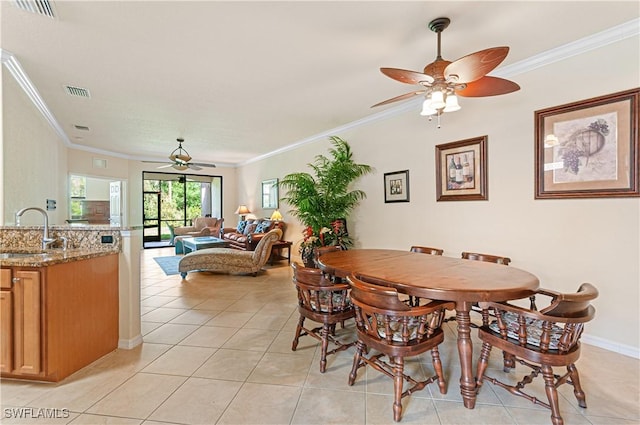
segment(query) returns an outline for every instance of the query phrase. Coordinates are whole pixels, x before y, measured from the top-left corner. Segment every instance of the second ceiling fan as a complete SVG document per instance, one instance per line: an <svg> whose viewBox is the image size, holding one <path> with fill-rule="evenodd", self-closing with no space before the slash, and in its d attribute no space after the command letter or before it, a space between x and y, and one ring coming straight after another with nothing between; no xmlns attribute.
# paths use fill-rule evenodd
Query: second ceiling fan
<svg viewBox="0 0 640 425"><path fill-rule="evenodd" d="M393 68L380 68L381 72L387 76L402 83L424 86L421 90L417 90L394 97L378 103L371 107L375 107L411 98L415 96L424 96L425 100L421 114L431 117L435 115L439 118L442 113L456 111L460 109L456 96L471 97L481 97L499 95L510 93L520 89L519 85L514 82L496 77L491 77L486 75L498 66L506 57L509 51L509 47L503 46L486 49L467 55L452 62L443 59L441 55L441 33L450 25L450 19L445 17L433 19L428 25L429 29L437 33L437 56L435 61L425 66L422 72Z"/></svg>
<svg viewBox="0 0 640 425"><path fill-rule="evenodd" d="M172 151L168 158L171 162L157 168L167 168L171 167L177 170L182 171L189 169L198 170L202 170L202 167L208 167L215 168L216 166L215 164L203 163L199 163L189 162L193 159L188 153L182 146L184 142L184 138L178 138L178 147ZM155 161L143 161L146 162L157 162Z"/></svg>

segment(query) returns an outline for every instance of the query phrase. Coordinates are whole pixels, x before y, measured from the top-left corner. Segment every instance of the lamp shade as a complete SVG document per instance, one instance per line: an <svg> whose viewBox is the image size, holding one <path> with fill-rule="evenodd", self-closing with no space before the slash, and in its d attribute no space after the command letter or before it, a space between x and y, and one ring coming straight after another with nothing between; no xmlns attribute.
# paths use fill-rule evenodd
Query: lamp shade
<svg viewBox="0 0 640 425"><path fill-rule="evenodd" d="M235 212L235 214L243 215L250 214L251 212L246 205L242 204L241 203Z"/></svg>
<svg viewBox="0 0 640 425"><path fill-rule="evenodd" d="M457 96L453 94L451 94L447 96L446 101L446 105L443 111L444 112L454 112L460 110L461 108L458 102Z"/></svg>
<svg viewBox="0 0 640 425"><path fill-rule="evenodd" d="M272 214L270 218L271 220L278 221L282 220L283 218L282 214L276 208Z"/></svg>
<svg viewBox="0 0 640 425"><path fill-rule="evenodd" d="M437 91L436 89L431 95L431 102L429 106L433 109L437 110L445 107L444 95L442 91Z"/></svg>
<svg viewBox="0 0 640 425"><path fill-rule="evenodd" d="M425 116L433 115L437 114L437 110L431 108L430 105L430 99L426 99L423 103L423 105L420 115Z"/></svg>

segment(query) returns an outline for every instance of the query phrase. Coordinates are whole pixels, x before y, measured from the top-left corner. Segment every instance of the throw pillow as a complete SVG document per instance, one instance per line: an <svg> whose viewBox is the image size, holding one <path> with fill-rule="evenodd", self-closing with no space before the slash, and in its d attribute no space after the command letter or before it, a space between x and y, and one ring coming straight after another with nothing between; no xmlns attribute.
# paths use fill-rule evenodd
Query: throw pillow
<svg viewBox="0 0 640 425"><path fill-rule="evenodd" d="M256 228L256 233L265 233L269 229L271 225L271 221L267 220L260 222Z"/></svg>
<svg viewBox="0 0 640 425"><path fill-rule="evenodd" d="M255 232L257 227L257 224L253 223L252 224L248 224L245 229L244 232L245 235L248 235Z"/></svg>
<svg viewBox="0 0 640 425"><path fill-rule="evenodd" d="M236 229L238 233L244 233L245 227L246 229L247 221L242 221L238 222L237 229Z"/></svg>

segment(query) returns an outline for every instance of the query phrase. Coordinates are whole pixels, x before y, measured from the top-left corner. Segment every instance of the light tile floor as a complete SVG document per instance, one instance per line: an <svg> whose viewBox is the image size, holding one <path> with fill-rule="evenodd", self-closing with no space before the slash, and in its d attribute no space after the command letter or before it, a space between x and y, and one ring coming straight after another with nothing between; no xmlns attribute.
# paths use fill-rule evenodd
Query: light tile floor
<svg viewBox="0 0 640 425"><path fill-rule="evenodd" d="M291 282L291 271L284 261L256 277L190 273L184 283L178 275L166 276L153 260L153 256L172 255L171 248L142 251L142 330L145 343L131 350L118 350L102 358L58 384L3 380L0 389L3 424L227 424L392 424L392 381L369 368L360 372L353 387L346 385L354 348L329 356L327 373L319 374L319 346L313 338L303 337L296 353L290 349L297 318L295 290ZM550 424L549 411L486 383L480 391L475 409L469 410L462 405L458 384L459 372L454 322L445 324L446 338L440 349L449 386L447 395L440 394L434 384L404 399L403 424ZM566 424L640 424L639 360L584 344L578 366L587 396L588 409L579 408L568 385L561 387L561 410ZM430 372L430 356L424 355L407 363L417 376ZM59 418L15 418L15 414L50 415L54 408L65 409ZM495 349L490 362L494 374L501 374L501 356ZM345 340L355 337L351 324L337 333ZM544 400L544 389L539 385L533 389L536 395ZM475 339L474 358L478 355L480 344Z"/></svg>

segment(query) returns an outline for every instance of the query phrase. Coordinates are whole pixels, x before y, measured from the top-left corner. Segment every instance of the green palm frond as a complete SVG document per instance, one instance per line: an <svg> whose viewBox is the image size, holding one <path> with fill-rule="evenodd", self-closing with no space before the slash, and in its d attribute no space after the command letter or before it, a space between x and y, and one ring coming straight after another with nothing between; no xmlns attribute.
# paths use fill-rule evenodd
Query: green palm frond
<svg viewBox="0 0 640 425"><path fill-rule="evenodd" d="M322 155L317 155L312 163L306 164L311 168L313 175L305 172L291 173L280 180L279 184L287 193L280 199L293 207L289 212L296 217L306 226L311 226L313 230L317 232L323 227L328 227L332 221L338 218L346 218L349 214L367 195L361 190L349 190L352 183L360 177L373 171L369 165L355 163L352 150L347 142L336 136L331 136L330 140L333 146L329 151L330 157Z"/></svg>

